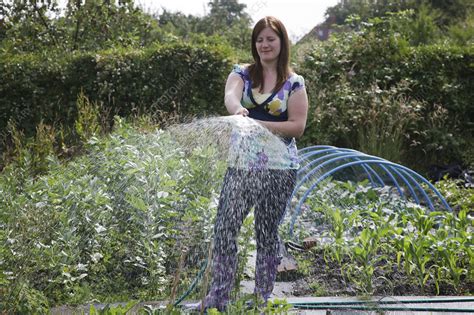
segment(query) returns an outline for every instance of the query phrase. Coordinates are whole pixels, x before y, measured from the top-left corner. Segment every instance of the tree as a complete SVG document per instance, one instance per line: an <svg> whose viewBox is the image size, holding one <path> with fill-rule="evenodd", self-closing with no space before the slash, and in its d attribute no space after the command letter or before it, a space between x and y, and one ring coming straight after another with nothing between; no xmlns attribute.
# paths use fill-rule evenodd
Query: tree
<svg viewBox="0 0 474 315"><path fill-rule="evenodd" d="M436 20L438 20L441 15L438 10L435 10L431 7L423 3L419 8L417 14L410 20L406 26L407 30L409 33L407 37L409 38L411 44L416 46L425 44L429 44L435 42L439 37L440 31L436 24Z"/></svg>
<svg viewBox="0 0 474 315"><path fill-rule="evenodd" d="M113 47L144 47L153 42L179 38L186 40L208 36L219 37L238 49L247 48L251 32L250 26L252 18L245 12L246 4L240 4L237 0L214 0L208 3L210 10L209 14L204 17L185 15L180 12L173 13L164 9L160 15L153 15L145 13L134 4L134 0L67 0L65 9L58 8L58 0L6 0L0 3L0 49L16 53L40 51L55 49L66 51L107 49Z"/></svg>
<svg viewBox="0 0 474 315"><path fill-rule="evenodd" d="M187 40L190 40L195 37L193 35L198 34L206 36L216 36L226 41L235 48L240 49L247 49L251 35L251 17L245 12L246 4L241 4L236 0L214 0L209 2L210 12L202 18L190 15L187 16L180 12L170 12L165 9L158 17L160 26L164 32L169 33Z"/></svg>
<svg viewBox="0 0 474 315"><path fill-rule="evenodd" d="M446 27L465 21L468 16L470 12L472 12L474 7L474 3L470 0L434 0L424 1L418 0L418 5L426 2L430 5L435 9L439 10L440 14L438 21L439 25L443 27Z"/></svg>
<svg viewBox="0 0 474 315"><path fill-rule="evenodd" d="M251 33L250 27L251 23L251 19L248 13L245 12L246 4L241 4L236 0L214 0L208 3L210 7L210 11L209 15L205 17L203 25L206 34L218 34L228 39L232 46L241 49L247 48L248 42L250 41Z"/></svg>
<svg viewBox="0 0 474 315"><path fill-rule="evenodd" d="M414 0L392 1L386 0L380 1L358 0L341 0L338 4L327 9L326 15L335 17L336 23L340 25L344 24L347 17L353 14L360 16L362 21L366 21L370 18L381 17L387 14L387 12L396 12L411 9L417 13L425 6L429 6L432 10L440 12L436 21L438 26L443 27L451 25L465 20L469 12L472 12L473 8L472 0Z"/></svg>
<svg viewBox="0 0 474 315"><path fill-rule="evenodd" d="M335 23L339 25L345 24L346 19L351 15L358 15L362 21L366 21L371 18L384 16L389 12L396 12L413 8L416 4L416 0L392 1L385 0L383 1L353 0L341 0L337 5L330 7L326 10L326 15L335 18Z"/></svg>
<svg viewBox="0 0 474 315"><path fill-rule="evenodd" d="M17 52L28 52L54 48L71 51L78 50L93 50L109 48L117 45L124 46L143 46L156 39L158 26L153 17L144 13L134 6L134 0L68 0L64 10L60 10L56 0L30 0L26 1L9 1L1 4L0 9L2 16L2 24L6 24L4 30L1 34L1 46L5 49L11 49Z"/></svg>
<svg viewBox="0 0 474 315"><path fill-rule="evenodd" d="M44 46L59 46L57 29L56 25L49 16L58 14L59 10L58 5L56 0L45 0L41 1L33 0L25 1L3 1L0 5L0 10L2 29L1 39L2 43L9 38L15 39L15 43L14 47L17 51L38 49Z"/></svg>
<svg viewBox="0 0 474 315"><path fill-rule="evenodd" d="M210 7L210 12L209 17L214 20L214 27L230 27L243 20L249 22L250 18L248 14L243 10L246 8L246 4L241 4L236 0L214 0L208 3Z"/></svg>
<svg viewBox="0 0 474 315"><path fill-rule="evenodd" d="M91 49L110 46L114 42L127 45L127 40L134 36L135 27L131 21L133 21L135 11L132 0L127 0L119 1L116 5L115 1L105 0L69 0L66 7L65 18L62 19L68 34L68 45L70 49L75 50L80 48Z"/></svg>
<svg viewBox="0 0 474 315"><path fill-rule="evenodd" d="M472 45L474 42L474 12L470 11L468 14L465 21L460 22L454 25L451 25L448 29L448 38L457 45L462 46Z"/></svg>
<svg viewBox="0 0 474 315"><path fill-rule="evenodd" d="M199 26L202 22L202 18L196 16L190 15L186 15L181 12L171 12L163 8L163 12L158 16L159 25L162 30L166 33L170 33L176 36L178 36L186 40L190 37L192 33L199 33Z"/></svg>

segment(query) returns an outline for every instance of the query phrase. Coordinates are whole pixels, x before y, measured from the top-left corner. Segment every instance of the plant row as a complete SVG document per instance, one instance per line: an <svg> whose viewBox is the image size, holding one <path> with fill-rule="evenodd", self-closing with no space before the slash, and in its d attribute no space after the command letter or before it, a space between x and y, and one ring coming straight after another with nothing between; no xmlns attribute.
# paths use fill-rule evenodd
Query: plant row
<svg viewBox="0 0 474 315"><path fill-rule="evenodd" d="M315 272L331 274L347 286L341 290L348 295L351 287L354 293L371 295L438 294L468 294L474 283L474 244L473 240L474 222L471 211L474 200L472 192L456 186L441 190L447 194L454 194L458 191L463 192L465 200L454 212L444 211L442 206L437 207L437 211L430 211L427 207L409 202L395 194L387 194L368 185L368 181L356 183L351 181L343 182L330 178L320 185L321 189L312 195L306 204L305 213L296 226L300 237L316 236L318 244L314 251L315 256L306 259L314 260L318 255L324 257L325 267ZM450 181L441 181L440 185L444 186ZM456 204L457 200L451 199L452 204ZM318 227L315 233L313 226Z"/></svg>

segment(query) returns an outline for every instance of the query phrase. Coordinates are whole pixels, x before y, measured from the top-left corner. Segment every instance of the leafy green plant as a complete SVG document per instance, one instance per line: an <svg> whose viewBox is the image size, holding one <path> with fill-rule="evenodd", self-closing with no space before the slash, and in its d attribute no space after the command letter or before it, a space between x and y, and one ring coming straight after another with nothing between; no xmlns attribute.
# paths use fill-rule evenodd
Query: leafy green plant
<svg viewBox="0 0 474 315"><path fill-rule="evenodd" d="M439 266L439 274L444 276L439 281L444 281L452 284L455 290L459 290L463 277L474 279L473 274L468 274L474 260L474 254L472 250L472 237L470 231L473 226L472 219L468 218L467 209L462 209L458 214L448 213L443 216L442 226L437 231L436 236L437 242L435 247L436 261L440 261Z"/></svg>
<svg viewBox="0 0 474 315"><path fill-rule="evenodd" d="M356 289L358 293L367 294L387 293L415 282L419 292L441 294L454 291L465 292L467 283L472 283L474 278L469 271L473 261L472 252L472 238L469 231L473 228L472 218L466 213L470 211L462 206L460 213L452 212L430 211L425 207L412 204L389 192L386 188L372 187L368 180L359 182L333 180L325 181L316 194L312 194L308 200L300 222L307 229L320 232L312 237L319 237L322 244L318 246L324 254L325 263L334 271L334 266L340 267L335 274L340 275L341 286L349 286ZM307 224L314 221L314 227Z"/></svg>
<svg viewBox="0 0 474 315"><path fill-rule="evenodd" d="M90 306L89 310L89 314L94 315L124 315L126 314L135 306L136 302L129 302L125 305L117 305L113 306L109 304L108 304L103 308L98 309L92 305Z"/></svg>
<svg viewBox="0 0 474 315"><path fill-rule="evenodd" d="M31 166L31 170L33 174L37 174L46 172L49 168L49 164L53 161L55 156L54 147L56 134L54 128L50 126L44 124L41 122L36 128L36 132L34 140L31 145L32 157Z"/></svg>
<svg viewBox="0 0 474 315"><path fill-rule="evenodd" d="M378 259L375 258L376 252L378 249L378 238L379 236L377 232L370 229L364 229L361 233L355 240L355 245L351 250L350 254L356 261L359 268L355 268L358 271L352 270L352 277L356 276L361 278L362 288L365 293L369 294L373 293L372 281L374 273L375 265Z"/></svg>
<svg viewBox="0 0 474 315"><path fill-rule="evenodd" d="M405 238L404 243L405 265L407 274L411 274L415 273L418 284L423 293L424 291L425 285L427 281L431 275L430 271L427 267L427 264L432 260L431 252L427 249L429 249L431 245L430 241L422 236L416 238Z"/></svg>
<svg viewBox="0 0 474 315"><path fill-rule="evenodd" d="M312 282L309 286L312 291L312 295L315 296L328 296L327 288L326 288L324 284L317 282Z"/></svg>
<svg viewBox="0 0 474 315"><path fill-rule="evenodd" d="M434 185L445 198L448 203L456 210L460 209L464 209L467 211L470 209L474 209L474 194L471 189L463 187L463 182L460 180L450 179L446 176L441 180L436 182Z"/></svg>
<svg viewBox="0 0 474 315"><path fill-rule="evenodd" d="M345 231L345 227L343 218L341 214L341 210L338 208L334 209L330 209L333 211L326 212L332 214L330 218L332 225L332 229L330 233L334 236L334 244L329 247L330 255L334 257L338 264L342 266L342 260L346 252L346 243L343 237L343 232Z"/></svg>
<svg viewBox="0 0 474 315"><path fill-rule="evenodd" d="M31 287L29 283L23 279L18 279L14 282L11 282L7 279L5 288L11 288L4 291L2 290L2 301L0 301L0 307L4 313L47 313L50 308L50 304L44 294L38 290Z"/></svg>
<svg viewBox="0 0 474 315"><path fill-rule="evenodd" d="M255 296L244 296L236 301L229 304L224 312L220 312L216 309L211 309L207 310L207 314L212 314L216 315L221 314L258 314L279 315L288 314L292 307L290 303L289 305L284 299L282 300L280 299L270 300L265 304L257 299L257 301Z"/></svg>
<svg viewBox="0 0 474 315"><path fill-rule="evenodd" d="M25 157L24 155L26 151L25 148L25 138L24 134L17 126L14 120L10 119L7 124L6 129L7 134L4 139L2 139L5 149L2 154L2 162L7 163L13 160L20 164Z"/></svg>
<svg viewBox="0 0 474 315"><path fill-rule="evenodd" d="M12 284L7 290L6 295L10 295L14 292L41 292L52 305L59 303L80 303L93 297L103 301L127 298L159 298L169 294L172 278L169 273L178 266L180 254L174 250L178 244L185 244L198 259L208 252L203 245L212 233L212 221L217 205L215 201L225 165L222 161L209 162L216 149L211 147L199 148L186 152L174 144L170 136L161 130L151 134L138 134L125 121L116 118L114 133L102 139L94 137L90 139L87 154L63 164L51 164L50 170L35 180L25 179L20 190L12 180L15 170L12 163L0 176L0 190L6 194L0 202L2 222L2 253L2 271L10 276L5 280ZM195 272L196 265L192 259L185 266L185 275ZM17 287L22 283L27 285L23 290Z"/></svg>

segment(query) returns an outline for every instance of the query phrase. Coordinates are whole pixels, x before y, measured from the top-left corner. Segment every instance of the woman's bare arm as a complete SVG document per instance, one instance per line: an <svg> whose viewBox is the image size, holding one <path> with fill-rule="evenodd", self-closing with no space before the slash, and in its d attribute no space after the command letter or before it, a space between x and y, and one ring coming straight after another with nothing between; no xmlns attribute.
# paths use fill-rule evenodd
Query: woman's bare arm
<svg viewBox="0 0 474 315"><path fill-rule="evenodd" d="M231 73L228 77L226 82L225 91L225 95L224 99L225 105L229 113L233 115L239 115L248 116L248 110L244 108L241 104L241 100L244 86L244 83L241 77L236 73Z"/></svg>

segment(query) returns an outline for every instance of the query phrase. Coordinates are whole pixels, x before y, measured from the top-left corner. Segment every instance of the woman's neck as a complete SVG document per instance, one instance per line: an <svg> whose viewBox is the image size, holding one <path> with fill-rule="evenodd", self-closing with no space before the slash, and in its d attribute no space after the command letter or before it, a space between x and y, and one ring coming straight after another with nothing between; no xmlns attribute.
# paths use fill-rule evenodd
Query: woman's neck
<svg viewBox="0 0 474 315"><path fill-rule="evenodd" d="M275 74L277 71L277 62L275 61L271 62L261 62L264 76L267 74L272 75L270 74Z"/></svg>

